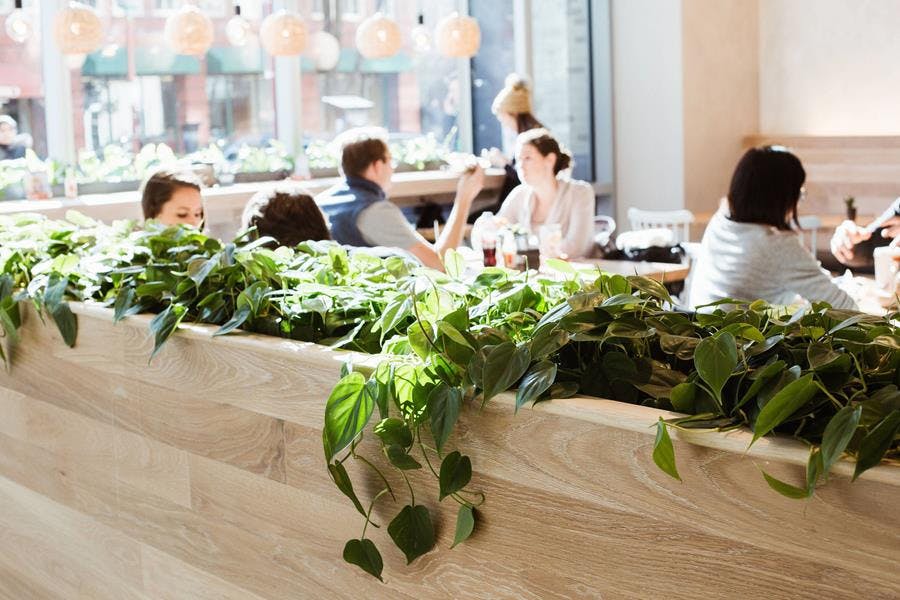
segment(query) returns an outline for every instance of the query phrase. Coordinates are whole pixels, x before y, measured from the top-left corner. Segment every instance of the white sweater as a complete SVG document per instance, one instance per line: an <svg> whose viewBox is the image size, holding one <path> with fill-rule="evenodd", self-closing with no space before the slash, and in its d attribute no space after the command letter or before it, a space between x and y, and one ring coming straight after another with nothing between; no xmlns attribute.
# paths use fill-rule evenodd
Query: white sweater
<svg viewBox="0 0 900 600"><path fill-rule="evenodd" d="M794 231L783 231L771 226L749 223L741 223L730 220L727 207L723 207L714 215L706 229L702 241L700 255L692 268L688 284L688 301L691 307L727 298L751 300L761 299L773 304L787 305L796 302L798 296L807 301L826 301L836 308L856 309L856 302L836 285L810 252L801 245L798 234Z"/></svg>
<svg viewBox="0 0 900 600"><path fill-rule="evenodd" d="M595 202L595 196L592 187L586 182L559 177L557 195L544 222L536 222L532 220L532 211L535 200L532 188L524 183L514 188L505 199L497 215L524 227L535 233L539 232L539 226L547 224L560 224L563 238L561 249L570 259L588 257L593 249Z"/></svg>

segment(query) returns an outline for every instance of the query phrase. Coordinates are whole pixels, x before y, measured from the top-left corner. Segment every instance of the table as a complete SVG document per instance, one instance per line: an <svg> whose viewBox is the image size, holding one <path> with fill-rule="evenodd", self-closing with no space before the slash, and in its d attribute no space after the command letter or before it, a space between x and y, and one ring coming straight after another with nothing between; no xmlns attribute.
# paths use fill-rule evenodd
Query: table
<svg viewBox="0 0 900 600"><path fill-rule="evenodd" d="M571 263L578 268L585 266L592 266L606 272L623 275L639 275L658 280L665 283L672 283L685 281L690 271L689 263L666 263L642 261L633 261L598 259L580 259Z"/></svg>

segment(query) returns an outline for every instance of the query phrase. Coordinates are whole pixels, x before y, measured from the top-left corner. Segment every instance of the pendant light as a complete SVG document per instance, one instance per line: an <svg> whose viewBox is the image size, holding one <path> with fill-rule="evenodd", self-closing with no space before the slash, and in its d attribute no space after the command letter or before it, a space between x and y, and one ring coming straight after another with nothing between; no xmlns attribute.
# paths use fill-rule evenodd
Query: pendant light
<svg viewBox="0 0 900 600"><path fill-rule="evenodd" d="M225 29L226 37L231 45L237 47L243 47L253 38L253 31L252 26L248 20L241 15L241 7L237 3L234 8L234 15L227 23Z"/></svg>
<svg viewBox="0 0 900 600"><path fill-rule="evenodd" d="M382 12L378 12L361 22L356 31L356 46L362 57L370 59L385 58L393 56L398 52L402 44L402 39L399 27L395 21L387 17Z"/></svg>
<svg viewBox="0 0 900 600"><path fill-rule="evenodd" d="M310 57L313 60L318 71L329 71L335 68L339 62L341 49L339 40L334 35L327 31L321 30L312 35L312 39Z"/></svg>
<svg viewBox="0 0 900 600"><path fill-rule="evenodd" d="M34 28L32 17L22 9L23 0L15 0L14 9L6 18L5 23L5 29L8 36L15 42L19 44L25 43L33 34Z"/></svg>
<svg viewBox="0 0 900 600"><path fill-rule="evenodd" d="M428 28L424 25L424 14L420 13L418 16L417 25L411 30L410 35L413 51L418 54L426 54L432 49L432 40L431 33Z"/></svg>
<svg viewBox="0 0 900 600"><path fill-rule="evenodd" d="M480 46L480 28L476 20L469 16L463 16L453 12L439 22L435 31L435 39L437 48L440 53L449 57L463 57L467 58L476 55Z"/></svg>
<svg viewBox="0 0 900 600"><path fill-rule="evenodd" d="M307 40L307 31L305 23L300 16L282 9L267 16L263 21L260 28L260 41L267 53L273 56L291 56L300 54L306 46Z"/></svg>
<svg viewBox="0 0 900 600"><path fill-rule="evenodd" d="M164 31L164 38L172 50L177 54L199 56L205 54L212 45L214 38L214 30L212 20L196 6L186 4L179 10L167 18Z"/></svg>
<svg viewBox="0 0 900 600"><path fill-rule="evenodd" d="M54 18L54 26L53 31L54 39L67 64L71 68L79 68L84 62L86 55L96 50L102 45L104 38L104 32L101 20L93 8L77 2L70 2L66 7L57 12Z"/></svg>

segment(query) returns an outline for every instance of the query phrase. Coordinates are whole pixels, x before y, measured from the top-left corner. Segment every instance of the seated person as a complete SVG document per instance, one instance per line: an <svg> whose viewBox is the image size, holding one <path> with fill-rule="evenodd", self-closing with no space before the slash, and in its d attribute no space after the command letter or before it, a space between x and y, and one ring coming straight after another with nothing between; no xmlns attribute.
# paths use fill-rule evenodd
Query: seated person
<svg viewBox="0 0 900 600"><path fill-rule="evenodd" d="M844 221L835 231L831 240L831 250L833 254L841 263L854 268L871 268L873 264L872 254L875 247L882 245L900 246L900 198L897 198L882 214L867 226L862 227L849 220Z"/></svg>
<svg viewBox="0 0 900 600"><path fill-rule="evenodd" d="M165 225L185 224L198 228L202 228L204 217L204 211L201 193L202 183L193 172L165 169L160 169L151 175L143 184L141 190L143 215L145 219L154 219Z"/></svg>
<svg viewBox="0 0 900 600"><path fill-rule="evenodd" d="M594 191L590 184L560 176L560 172L570 167L571 156L546 129L532 129L519 135L517 139L516 162L520 179L524 182L513 189L501 206L498 217L507 222L515 223L537 234L542 225L560 224L562 232L561 252L568 258L580 258L588 256L593 248L595 201Z"/></svg>
<svg viewBox="0 0 900 600"><path fill-rule="evenodd" d="M399 207L387 200L386 192L390 189L393 169L384 129L358 129L346 132L339 139L342 149L341 170L345 179L344 183L322 194L317 201L330 220L333 239L342 244L357 246L383 246L400 248L410 253L427 267L442 270L442 256L447 249L456 248L462 241L467 216L473 201L483 186L484 171L478 167L460 178L451 213L440 237L434 244L430 244L409 224Z"/></svg>
<svg viewBox="0 0 900 600"><path fill-rule="evenodd" d="M808 301L826 301L836 308L855 309L856 305L852 298L836 285L810 252L801 245L799 236L790 223L797 223L797 205L803 192L805 172L799 159L780 145L749 149L740 160L732 177L727 202L714 215L705 231L698 256L688 281L688 300L691 308L727 298L750 301L761 299L773 304L788 305L795 302L798 295Z"/></svg>
<svg viewBox="0 0 900 600"><path fill-rule="evenodd" d="M329 230L323 214L311 196L296 188L282 186L258 192L249 200L243 212L241 223L241 230L256 226L257 237L273 237L276 241L275 246L295 246L305 241L331 240Z"/></svg>
<svg viewBox="0 0 900 600"><path fill-rule="evenodd" d="M26 146L21 137L17 135L17 123L15 119L8 115L0 115L0 160L6 160L23 158L26 153Z"/></svg>

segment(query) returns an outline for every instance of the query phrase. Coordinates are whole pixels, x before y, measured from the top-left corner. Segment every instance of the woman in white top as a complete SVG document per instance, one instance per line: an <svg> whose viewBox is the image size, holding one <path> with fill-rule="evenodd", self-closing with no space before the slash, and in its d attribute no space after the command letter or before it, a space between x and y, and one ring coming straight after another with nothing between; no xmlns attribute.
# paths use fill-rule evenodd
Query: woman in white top
<svg viewBox="0 0 900 600"><path fill-rule="evenodd" d="M498 217L538 233L542 225L559 224L562 232L561 252L568 258L578 258L588 256L592 250L595 206L595 197L592 187L587 183L560 176L560 172L569 168L572 158L553 136L545 129L533 129L520 134L517 139L516 162L519 176L523 183L513 189L501 206Z"/></svg>
<svg viewBox="0 0 900 600"><path fill-rule="evenodd" d="M802 246L798 235L790 223L797 223L797 207L805 180L805 172L798 158L779 145L749 149L739 162L732 177L726 206L722 206L709 223L704 234L698 259L692 268L689 284L689 304L694 307L727 298L747 300L761 299L773 304L785 305L795 303L799 297L807 301L824 301L836 308L855 309L856 305L853 299L836 285L811 253Z"/></svg>

